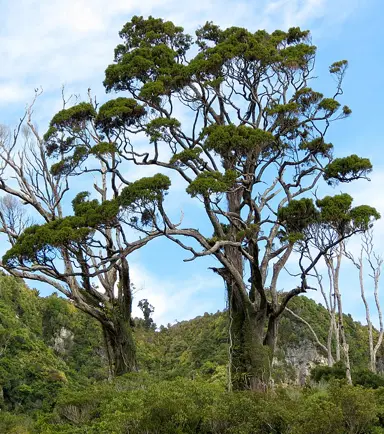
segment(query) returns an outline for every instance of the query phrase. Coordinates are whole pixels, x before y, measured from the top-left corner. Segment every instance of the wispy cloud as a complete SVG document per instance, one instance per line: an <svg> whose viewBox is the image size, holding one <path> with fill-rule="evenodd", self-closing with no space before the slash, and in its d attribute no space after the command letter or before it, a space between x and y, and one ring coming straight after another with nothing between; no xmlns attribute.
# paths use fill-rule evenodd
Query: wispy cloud
<svg viewBox="0 0 384 434"><path fill-rule="evenodd" d="M1 61L0 84L9 91L0 93L3 102L18 102L24 93L25 103L30 98L30 94L24 90L30 88L31 94L36 86L42 85L48 91L58 91L62 83L72 84L76 83L77 92L85 91L89 85L100 87L104 69L112 61L113 49L118 42L118 32L122 26L134 14L161 16L185 26L187 31L193 32L196 27L208 20L212 20L223 26L240 25L253 29L264 28L271 30L275 28L287 28L294 25L319 28L317 21L323 18L327 20L323 24L342 16L336 13L337 6L346 3L342 0L338 2L327 0L267 0L255 2L228 0L198 0L183 4L175 0L113 0L85 0L51 1L43 0L38 3L28 0L9 2L2 12L4 25L0 31L0 57ZM354 0L343 6L343 14L353 10Z"/></svg>

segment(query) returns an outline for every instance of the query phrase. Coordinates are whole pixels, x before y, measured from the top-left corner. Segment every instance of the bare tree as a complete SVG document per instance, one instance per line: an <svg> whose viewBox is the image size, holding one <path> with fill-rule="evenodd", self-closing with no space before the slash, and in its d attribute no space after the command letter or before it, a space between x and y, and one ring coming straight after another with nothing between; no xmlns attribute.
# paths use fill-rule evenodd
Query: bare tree
<svg viewBox="0 0 384 434"><path fill-rule="evenodd" d="M314 267L313 272L314 276L317 280L317 284L319 288L326 308L329 316L329 324L326 347L326 350L328 366L332 367L335 361L340 361L340 345L339 328L336 319L336 300L333 282L333 278L331 269L326 258L324 260L327 270L328 284L324 283L323 275L319 272L317 267ZM335 358L333 355L333 345L335 345Z"/></svg>
<svg viewBox="0 0 384 434"><path fill-rule="evenodd" d="M344 253L345 247L345 243L341 242L335 250L335 258L331 255L326 256L327 264L331 272L333 285L334 295L336 300L337 310L337 324L336 328L338 328L341 345L343 351L344 359L346 370L346 377L349 384L352 384L351 369L349 353L349 346L346 335L345 331L343 314L342 301L340 287L340 274L341 264Z"/></svg>
<svg viewBox="0 0 384 434"><path fill-rule="evenodd" d="M377 353L382 344L384 332L382 313L379 297L379 285L383 260L381 256L374 251L373 233L372 229L362 234L361 241L361 247L359 255L356 260L351 252L346 252L346 256L351 260L359 272L359 281L361 297L364 305L366 318L368 329L369 349L370 359L369 368L372 372L376 372L376 365ZM373 291L376 309L378 315L379 327L379 331L376 344L374 342L374 327L372 322L370 308L366 293L364 275L365 267L365 263L367 263L370 269L369 277L373 280L374 287Z"/></svg>

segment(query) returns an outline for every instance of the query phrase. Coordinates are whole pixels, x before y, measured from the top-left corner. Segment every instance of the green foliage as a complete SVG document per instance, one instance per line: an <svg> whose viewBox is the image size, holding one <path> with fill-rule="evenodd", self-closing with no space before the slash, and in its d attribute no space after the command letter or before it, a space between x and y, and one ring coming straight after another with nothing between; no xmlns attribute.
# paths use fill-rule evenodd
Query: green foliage
<svg viewBox="0 0 384 434"><path fill-rule="evenodd" d="M107 226L113 224L119 211L119 202L115 199L107 200L99 204L98 200L86 200L89 194L88 192L83 192L78 194L72 202L75 215L57 219L41 225L34 225L27 228L20 236L17 241L6 253L3 257L3 262L11 266L22 261L35 261L43 263L49 258L54 258L56 254L56 249L78 243L85 242L90 235L98 228Z"/></svg>
<svg viewBox="0 0 384 434"><path fill-rule="evenodd" d="M299 148L302 150L306 150L310 152L314 155L320 155L325 157L329 156L332 149L333 149L333 145L330 143L325 143L323 138L317 138L308 142L304 141L301 143Z"/></svg>
<svg viewBox="0 0 384 434"><path fill-rule="evenodd" d="M145 127L146 133L149 138L151 143L154 143L160 140L168 141L168 133L167 135L168 130L178 129L182 125L177 119L173 118L167 118L160 117L152 120L147 123Z"/></svg>
<svg viewBox="0 0 384 434"><path fill-rule="evenodd" d="M227 64L238 59L247 62L257 62L263 67L272 66L290 69L305 67L309 59L315 52L315 47L305 44L309 32L302 31L298 28L291 29L287 32L277 31L270 35L264 31L259 31L252 33L243 28L233 27L223 30L211 23L207 24L197 31L197 43L202 50L190 63L190 71L199 78L209 80L223 75Z"/></svg>
<svg viewBox="0 0 384 434"><path fill-rule="evenodd" d="M272 115L275 114L282 114L290 112L294 113L297 112L299 107L297 103L293 102L289 102L291 103L283 104L277 104L267 110L268 114Z"/></svg>
<svg viewBox="0 0 384 434"><path fill-rule="evenodd" d="M352 208L353 198L348 194L338 194L340 195L329 196L316 200L317 210L312 199L304 198L297 200L292 200L278 211L278 218L287 230L281 232L281 238L293 242L304 238L304 233L307 228L314 224L321 225L325 228L331 228L341 235L346 235L354 231L364 231L370 228L373 221L379 219L380 215L375 208L365 205Z"/></svg>
<svg viewBox="0 0 384 434"><path fill-rule="evenodd" d="M329 223L334 227L338 228L339 233L345 233L345 229L351 220L350 212L353 199L350 195L346 194L340 194L333 196L327 196L322 199L317 200L316 204L321 210L321 216L322 220Z"/></svg>
<svg viewBox="0 0 384 434"><path fill-rule="evenodd" d="M51 173L53 176L68 175L72 173L88 156L88 150L86 146L79 145L75 147L74 151L72 156L66 157L57 163L53 164L51 167Z"/></svg>
<svg viewBox="0 0 384 434"><path fill-rule="evenodd" d="M157 174L152 177L145 177L138 180L123 188L119 197L119 203L124 207L131 207L135 205L141 204L145 205L150 203L162 201L164 196L171 185L170 179L166 176L162 174Z"/></svg>
<svg viewBox="0 0 384 434"><path fill-rule="evenodd" d="M135 332L141 373L125 375L112 382L105 381L107 374L107 359L102 353L102 336L99 326L87 316L76 310L72 304L54 294L43 299L16 279L2 276L0 280L0 376L3 389L3 408L13 412L0 411L0 432L29 433L119 433L123 432L206 433L296 433L300 434L367 433L384 428L382 418L384 403L381 377L360 369L353 372L354 382L365 387L349 387L341 381L319 389L315 386L300 390L292 388L281 390L278 386L270 393L239 392L225 393L227 353L227 316L221 313L209 314L156 331L150 328L137 327ZM304 296L291 301L291 308L312 324L321 340L327 337L328 326L325 309ZM289 347L301 345L314 339L304 324L293 321L288 312L281 320L278 346L283 352ZM352 364L363 367L368 359L367 348L359 355L367 341L367 329L345 316L345 330L350 341ZM344 378L345 370L341 369L339 377ZM67 340L63 339L63 330L67 331ZM26 411L33 411L30 418Z"/></svg>
<svg viewBox="0 0 384 434"><path fill-rule="evenodd" d="M350 215L355 227L359 227L363 230L368 230L372 225L372 221L380 219L381 217L380 213L374 208L367 205L362 205L354 208L350 210Z"/></svg>
<svg viewBox="0 0 384 434"><path fill-rule="evenodd" d="M380 410L380 395L376 395L373 391L337 383L324 390L315 390L300 391L276 389L274 393L265 394L246 391L242 392L226 393L222 388L199 381L182 379L170 381L160 381L142 374L136 375L130 374L110 384L104 383L90 388L64 392L60 398L54 412L39 419L35 426L40 433L75 433L79 432L102 433L119 433L124 432L147 433L158 433L247 434L251 433L266 434L276 433L285 434L293 433L302 434L361 434L373 432L381 427L378 417Z"/></svg>
<svg viewBox="0 0 384 434"><path fill-rule="evenodd" d="M8 277L0 277L0 383L2 387L3 402L1 404L3 408L14 410L19 409L33 409L42 408L49 409L56 395L67 381L66 374L68 370L64 363L55 357L53 351L46 347L42 338L42 318L40 308L40 301L37 296L37 292L28 290L21 281Z"/></svg>
<svg viewBox="0 0 384 434"><path fill-rule="evenodd" d="M307 87L303 87L295 92L294 97L295 100L297 101L301 108L301 110L305 112L306 110L310 108L314 105L318 105L321 100L322 100L323 96L323 94L319 92L317 92L312 89Z"/></svg>
<svg viewBox="0 0 384 434"><path fill-rule="evenodd" d="M202 149L200 148L195 148L193 149L187 149L178 153L174 154L170 160L170 164L179 165L188 163L189 161L193 161L199 159L200 154L202 153Z"/></svg>
<svg viewBox="0 0 384 434"><path fill-rule="evenodd" d="M384 387L384 377L371 371L367 369L361 369L353 372L353 382L355 385L359 385L365 388L376 389L381 388L379 387Z"/></svg>
<svg viewBox="0 0 384 434"><path fill-rule="evenodd" d="M198 175L189 185L186 190L193 198L198 195L207 196L205 195L218 194L223 193L231 189L234 185L236 181L237 177L237 173L232 170L228 170L223 174L217 171L213 172L203 172Z"/></svg>
<svg viewBox="0 0 384 434"><path fill-rule="evenodd" d="M112 131L122 129L130 126L134 124L146 114L146 110L132 98L126 98L120 97L113 100L108 101L100 107L96 119L96 126L102 131L107 134Z"/></svg>
<svg viewBox="0 0 384 434"><path fill-rule="evenodd" d="M113 143L103 142L99 142L99 143L95 145L91 148L90 153L91 154L98 156L103 155L113 154L117 152L117 146Z"/></svg>
<svg viewBox="0 0 384 434"><path fill-rule="evenodd" d="M33 427L33 422L32 418L28 417L27 415L17 414L1 411L0 414L0 432L8 434L31 434Z"/></svg>
<svg viewBox="0 0 384 434"><path fill-rule="evenodd" d="M58 129L68 127L66 126L78 125L83 122L85 122L96 116L96 112L92 105L89 103L82 102L68 109L64 109L60 111L53 117L51 121L50 126ZM50 137L46 136L43 138L46 140Z"/></svg>
<svg viewBox="0 0 384 434"><path fill-rule="evenodd" d="M71 303L54 293L51 295L41 300L41 304L43 335L44 342L55 350L55 354L66 363L69 369L69 378L75 378L77 382L84 383L90 378L97 379L103 379L107 377L108 373L108 369L106 357L104 353L102 332L99 324L92 318L76 309Z"/></svg>
<svg viewBox="0 0 384 434"><path fill-rule="evenodd" d="M61 110L54 116L50 122L48 130L44 136L44 140L46 144L47 151L49 156L53 155L65 153L71 150L75 140L74 136L66 139L59 135L59 134L69 130L77 134L80 134L86 124L96 117L96 112L92 104L83 102L70 108Z"/></svg>
<svg viewBox="0 0 384 434"><path fill-rule="evenodd" d="M181 86L184 81L184 67L177 61L185 55L191 44L191 38L183 33L183 29L176 26L172 23L151 17L145 19L135 16L130 22L126 24L120 33L120 37L124 40L124 44L120 44L115 51L115 60L120 63L109 66L106 71L106 77L104 84L108 90L122 90L133 89L138 81L142 83L140 95L147 100L157 101L160 96L164 95Z"/></svg>
<svg viewBox="0 0 384 434"><path fill-rule="evenodd" d="M332 380L345 380L346 376L346 368L342 362L336 362L332 367L326 366L317 366L311 370L311 378L316 382L320 382L322 381L329 382ZM384 377L371 371L367 369L353 369L352 372L352 376L353 384L369 389L377 389L384 386Z"/></svg>
<svg viewBox="0 0 384 434"><path fill-rule="evenodd" d="M339 158L334 159L331 163L328 164L324 170L324 179L330 184L337 182L349 182L361 178L365 178L372 170L372 165L369 159L360 157L355 154L347 157Z"/></svg>
<svg viewBox="0 0 384 434"><path fill-rule="evenodd" d="M263 130L244 126L236 126L232 124L228 125L212 125L204 129L202 133L206 136L205 147L208 150L214 150L216 153L224 158L241 158L249 152L253 150L260 152L273 145L275 141L272 134Z"/></svg>
<svg viewBox="0 0 384 434"><path fill-rule="evenodd" d="M59 392L74 383L87 384L90 379L102 379L107 377L107 363L103 351L102 335L99 326L95 321L79 311L70 303L54 294L46 298L40 298L37 291L28 289L21 280L6 276L0 276L0 385L1 399L0 406L3 411L7 409L18 412L41 410L48 411L53 407ZM14 418L0 411L0 427L10 424ZM25 418L19 414L19 424L13 424L22 432L30 432L21 430ZM18 432L10 430L0 429L0 432Z"/></svg>
<svg viewBox="0 0 384 434"><path fill-rule="evenodd" d="M339 74L343 72L344 72L348 65L348 61L346 60L341 60L343 61L338 61L333 63L330 67L329 70L331 74Z"/></svg>
<svg viewBox="0 0 384 434"><path fill-rule="evenodd" d="M316 382L324 381L328 382L333 379L338 379L342 380L346 378L346 368L342 362L336 362L332 367L326 366L317 366L311 370L311 378Z"/></svg>
<svg viewBox="0 0 384 434"><path fill-rule="evenodd" d="M327 112L327 116L329 116L335 112L336 112L339 107L340 107L340 103L334 99L332 98L323 98L319 104L319 108Z"/></svg>
<svg viewBox="0 0 384 434"><path fill-rule="evenodd" d="M342 411L345 432L350 433L366 433L377 424L377 414L378 410L373 390L365 389L359 386L350 386L335 382L329 392L330 397Z"/></svg>
<svg viewBox="0 0 384 434"><path fill-rule="evenodd" d="M302 406L302 411L297 414L297 418L295 422L295 433L300 434L345 434L344 427L342 409L332 401L327 393L320 393L311 394L305 398L305 405Z"/></svg>
<svg viewBox="0 0 384 434"><path fill-rule="evenodd" d="M119 33L124 42L115 49L115 63L107 68L104 84L107 90L140 90L140 96L149 101L157 101L162 96L181 89L193 80L205 81L208 85L217 86L228 62L241 59L247 62L259 62L264 67L271 65L288 69L304 68L315 52L315 47L306 43L308 32L294 27L287 32L277 31L270 35L264 31L252 33L240 28L234 27L223 30L209 22L196 32L198 45L201 50L186 66L181 63L190 47L192 40L190 36L183 33L183 29L172 23L150 17L146 19L134 16Z"/></svg>
<svg viewBox="0 0 384 434"><path fill-rule="evenodd" d="M380 219L380 215L377 210L369 206L365 205L352 208L353 198L347 194L340 194L333 196L327 196L316 201L316 205L321 209L321 221L329 224L338 231L339 234L344 234L351 230L368 230L373 220Z"/></svg>
<svg viewBox="0 0 384 434"><path fill-rule="evenodd" d="M288 205L280 209L278 213L278 217L281 222L285 225L289 233L300 233L308 226L318 220L319 213L316 209L312 199L307 198L303 198L298 200L291 200Z"/></svg>

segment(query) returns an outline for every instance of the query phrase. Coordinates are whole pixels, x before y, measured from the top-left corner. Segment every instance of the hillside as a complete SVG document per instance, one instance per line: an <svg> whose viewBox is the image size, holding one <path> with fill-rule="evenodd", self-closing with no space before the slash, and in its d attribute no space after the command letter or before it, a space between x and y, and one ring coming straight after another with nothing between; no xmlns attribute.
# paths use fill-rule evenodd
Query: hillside
<svg viewBox="0 0 384 434"><path fill-rule="evenodd" d="M101 330L96 322L75 309L69 302L55 294L44 298L21 281L2 275L0 279L0 375L1 393L0 432L11 433L79 433L162 432L166 433L203 432L210 433L235 432L284 432L281 427L271 431L264 426L280 426L284 422L290 430L295 425L307 426L297 415L298 409L310 409L318 417L317 407L311 407L314 398L306 392L293 391L283 395L276 389L277 394L262 396L249 395L245 392L231 396L225 393L228 354L226 313L204 314L190 321L184 321L168 327L147 326L144 320L136 318L135 337L137 343L140 372L119 378L112 382L108 381L108 371ZM292 385L308 381L310 368L325 361L324 355L316 345L313 335L306 325L294 318L287 312L281 322L280 337L274 371L275 384ZM346 329L351 349L351 359L354 369L365 368L368 362L366 328L345 315ZM291 305L291 309L311 323L321 341L325 340L327 332L327 313L322 306L305 297L299 297ZM345 396L354 403L384 399L366 395L372 392L356 388L333 392L333 385L326 396L333 412L336 397ZM303 433L316 431L307 427ZM242 413L245 407L248 419ZM372 409L370 418L376 417ZM154 425L164 427L159 431Z"/></svg>
<svg viewBox="0 0 384 434"><path fill-rule="evenodd" d="M0 376L2 387L3 407L11 409L17 408L34 409L54 404L54 395L69 382L87 383L107 378L108 374L101 332L96 322L75 309L70 303L55 294L45 298L39 297L38 292L27 287L22 282L3 275L0 279ZM143 322L137 319L135 333L138 349L138 355L141 371L148 372L162 379L173 379L178 377L193 378L198 377L210 381L225 384L228 354L227 337L227 317L222 311L214 314L207 313L190 321L183 321L169 327L160 326L158 330L144 328ZM298 383L307 375L310 367L325 360L324 355L316 345L313 335L306 325L286 313L281 322L275 373L275 381ZM310 323L321 341L325 343L328 326L326 309L304 296L292 301L291 308ZM368 362L367 333L366 328L345 315L346 331L350 343L352 364L354 368L365 368Z"/></svg>

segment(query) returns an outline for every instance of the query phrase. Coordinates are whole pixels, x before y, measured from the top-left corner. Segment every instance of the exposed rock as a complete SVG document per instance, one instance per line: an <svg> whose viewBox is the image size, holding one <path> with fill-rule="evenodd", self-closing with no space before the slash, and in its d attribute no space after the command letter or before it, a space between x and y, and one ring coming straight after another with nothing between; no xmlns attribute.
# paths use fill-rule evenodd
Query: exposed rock
<svg viewBox="0 0 384 434"><path fill-rule="evenodd" d="M63 327L62 327L59 332L54 338L53 344L53 348L56 352L60 354L64 354L69 351L73 344L74 335L71 331Z"/></svg>
<svg viewBox="0 0 384 434"><path fill-rule="evenodd" d="M298 345L285 347L284 351L281 351L278 358L274 361L274 365L283 367L285 372L291 375L287 375L284 382L300 385L304 385L309 377L311 369L315 366L320 365L327 365L327 358L319 352L313 342L307 340Z"/></svg>

